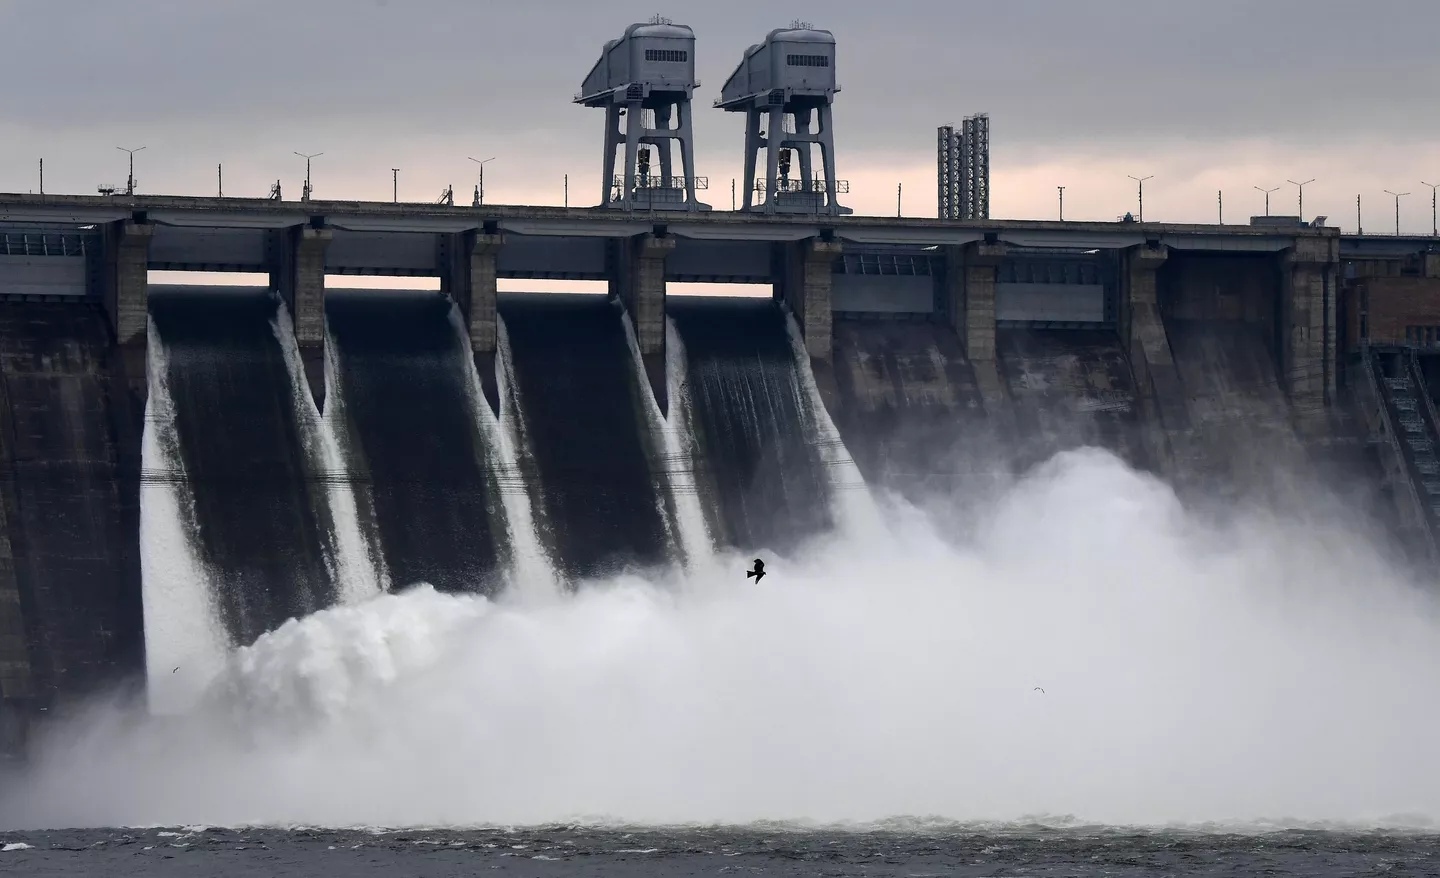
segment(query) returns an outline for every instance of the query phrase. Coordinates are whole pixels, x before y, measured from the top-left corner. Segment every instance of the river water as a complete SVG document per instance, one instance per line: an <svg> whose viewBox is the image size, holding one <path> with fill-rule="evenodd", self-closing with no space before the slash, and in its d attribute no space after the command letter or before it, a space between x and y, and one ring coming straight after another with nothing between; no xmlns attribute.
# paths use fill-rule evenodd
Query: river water
<svg viewBox="0 0 1440 878"><path fill-rule="evenodd" d="M0 872L31 875L108 876L291 876L454 876L484 874L539 876L657 876L720 875L829 876L1176 876L1180 875L1413 876L1440 874L1440 836L1414 833L1319 830L1222 832L1133 830L1100 827L972 826L826 831L757 826L729 829L608 829L557 826L532 829L360 831L183 828L0 833Z"/></svg>

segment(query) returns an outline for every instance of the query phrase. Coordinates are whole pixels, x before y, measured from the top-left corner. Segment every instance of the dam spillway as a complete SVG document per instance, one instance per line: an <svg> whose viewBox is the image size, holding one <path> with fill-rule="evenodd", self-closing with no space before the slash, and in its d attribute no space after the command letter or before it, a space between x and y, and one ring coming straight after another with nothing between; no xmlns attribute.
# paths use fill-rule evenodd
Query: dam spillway
<svg viewBox="0 0 1440 878"><path fill-rule="evenodd" d="M209 583L231 643L246 644L290 618L306 615L335 602L335 588L324 557L333 532L322 476L307 462L305 429L292 404L292 384L274 328L278 303L265 289L223 289L198 291L158 289L152 294L150 312L163 350L183 472L147 473L153 480L185 479L194 511L198 554L214 581Z"/></svg>
<svg viewBox="0 0 1440 878"><path fill-rule="evenodd" d="M786 551L831 526L831 482L817 442L821 441L798 377L796 358L787 333L784 312L771 300L675 299L668 309L684 348L686 386L696 450L693 461L698 486L710 512L710 528L727 545Z"/></svg>
<svg viewBox="0 0 1440 878"><path fill-rule="evenodd" d="M347 477L354 484L360 524L374 559L394 588L426 581L440 590L493 592L498 586L505 543L505 522L498 475L488 466L489 450L468 404L468 370L474 369L450 318L451 302L432 294L353 290L327 294L326 314L338 375L342 451Z"/></svg>
<svg viewBox="0 0 1440 878"><path fill-rule="evenodd" d="M506 295L499 304L499 317L504 321L515 380L513 404L517 405L525 449L534 465L526 475L526 486L533 498L543 542L548 543L562 573L583 579L616 573L627 567L662 564L669 552L660 451L648 436L638 375L626 340L622 311L603 296L590 295Z"/></svg>
<svg viewBox="0 0 1440 878"><path fill-rule="evenodd" d="M836 502L875 486L913 499L983 496L986 483L1023 473L1062 449L1098 445L1186 490L1245 493L1282 446L1302 470L1318 457L1372 487L1410 546L1434 545L1431 459L1418 454L1437 420L1414 413L1431 395L1429 351L1417 346L1403 376L1359 352L1429 331L1404 309L1440 272L1440 263L1394 243L1343 240L1334 230L1089 224L943 223L847 217L691 217L655 224L630 215L482 206L473 211L313 203L304 222L290 225L292 207L154 200L116 219L89 217L99 206L73 199L43 206L65 229L29 239L21 262L0 263L6 402L4 527L11 564L1 564L0 672L6 707L52 704L144 667L138 521L160 493L139 474L149 362L162 362L175 459L194 519L169 528L184 537L232 646L323 606L425 581L442 590L496 595L515 581L520 554L571 584L702 556L706 547L789 554L842 525ZM254 293L150 288L148 269L268 271L272 287ZM498 293L498 277L610 281L608 297ZM754 301L666 296L667 282L770 283L774 296ZM440 291L348 292L337 274L438 276ZM1368 253L1385 262L1379 269L1353 261Z"/></svg>

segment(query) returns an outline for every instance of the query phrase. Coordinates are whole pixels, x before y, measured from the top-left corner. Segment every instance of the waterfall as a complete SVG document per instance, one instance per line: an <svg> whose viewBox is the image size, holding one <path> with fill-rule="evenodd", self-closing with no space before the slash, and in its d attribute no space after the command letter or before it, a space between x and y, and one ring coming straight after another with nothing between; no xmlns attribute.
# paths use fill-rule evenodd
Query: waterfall
<svg viewBox="0 0 1440 878"><path fill-rule="evenodd" d="M493 476L503 506L510 552L510 589L519 595L538 596L555 593L558 583L558 577L538 535L531 499L525 484L527 468L523 465L520 450L524 447L518 413L518 390L513 387L508 337L503 321L497 316L497 359L496 370L497 396L500 402L500 418L496 417L485 397L464 318L457 306L451 306L450 319L460 339L465 358L467 400L487 459L481 462Z"/></svg>
<svg viewBox="0 0 1440 878"><path fill-rule="evenodd" d="M149 705L154 713L176 713L185 710L224 666L229 643L214 600L213 575L196 551L198 528L191 489L179 449L174 406L169 389L168 364L162 340L152 318L148 324L147 367L148 392L142 443L142 481L140 509L141 562Z"/></svg>
<svg viewBox="0 0 1440 878"><path fill-rule="evenodd" d="M343 603L352 603L368 599L388 588L388 576L380 572L361 532L354 490L349 477L349 468L338 439L338 426L343 423L343 403L337 372L338 368L326 330L325 359L326 411L321 415L310 392L292 322L285 302L279 301L271 326L280 345L291 383L292 395L309 473L324 480L333 532L327 535L325 561L339 600Z"/></svg>
<svg viewBox="0 0 1440 878"><path fill-rule="evenodd" d="M816 438L820 454L829 474L833 506L839 528L845 533L855 535L877 532L883 525L882 517L858 467L847 449L825 405L816 382L803 336L793 315L786 311L786 328L794 354L796 379L808 404L811 432Z"/></svg>
<svg viewBox="0 0 1440 878"><path fill-rule="evenodd" d="M649 381L630 316L625 314L624 324L646 407L646 413L652 434L661 440L662 477L673 502L676 542L687 564L693 565L714 555L714 544L705 517L694 472L693 440L689 428L689 405L683 342L670 320L666 318L666 377L669 412L662 415ZM671 519L666 515L667 526Z"/></svg>

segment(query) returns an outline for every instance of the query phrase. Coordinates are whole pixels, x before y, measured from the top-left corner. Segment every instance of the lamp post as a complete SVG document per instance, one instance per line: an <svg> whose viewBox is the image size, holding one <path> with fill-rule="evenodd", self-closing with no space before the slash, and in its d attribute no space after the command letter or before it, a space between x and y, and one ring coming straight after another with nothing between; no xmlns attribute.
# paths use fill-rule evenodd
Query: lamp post
<svg viewBox="0 0 1440 878"><path fill-rule="evenodd" d="M495 156L483 160L472 157L466 157L471 161L479 164L479 170L476 201L477 205L484 203L484 167L486 163L495 160Z"/></svg>
<svg viewBox="0 0 1440 878"><path fill-rule="evenodd" d="M1065 186L1057 186L1059 201L1059 212L1058 217L1059 221L1063 222L1063 210L1064 202L1063 202Z"/></svg>
<svg viewBox="0 0 1440 878"><path fill-rule="evenodd" d="M1254 186L1253 188L1264 193L1265 203L1265 216L1270 217L1270 194L1282 187L1275 187L1268 190L1258 186Z"/></svg>
<svg viewBox="0 0 1440 878"><path fill-rule="evenodd" d="M1138 220L1143 223L1144 219L1143 214L1143 183L1147 180L1152 179L1154 175L1149 175L1142 178L1131 175L1127 175L1131 179L1136 181L1138 186L1137 196L1138 202Z"/></svg>
<svg viewBox="0 0 1440 878"><path fill-rule="evenodd" d="M1291 184L1297 186L1298 192L1298 198L1297 211L1302 221L1304 220L1303 201L1303 187L1308 184L1314 182L1314 178L1301 182L1286 179Z"/></svg>
<svg viewBox="0 0 1440 878"><path fill-rule="evenodd" d="M143 146L138 148L130 149L122 147L116 147L116 148L129 154L129 170L127 178L126 194L133 196L135 189L134 166L134 154L147 148Z"/></svg>
<svg viewBox="0 0 1440 878"><path fill-rule="evenodd" d="M1421 181L1423 185L1430 187L1432 190L1432 237L1440 237L1440 225L1437 225L1437 200L1436 191L1440 184L1432 184Z"/></svg>
<svg viewBox="0 0 1440 878"><path fill-rule="evenodd" d="M307 202L310 200L312 191L311 178L311 160L315 157L321 156L325 153L307 154L302 154L297 151L294 154L306 160L306 172L304 184L302 190L302 201Z"/></svg>
<svg viewBox="0 0 1440 878"><path fill-rule="evenodd" d="M398 168L392 168L392 203L398 203Z"/></svg>
<svg viewBox="0 0 1440 878"><path fill-rule="evenodd" d="M1386 194L1393 195L1395 202L1395 234L1398 238L1400 234L1399 203L1400 198L1409 194L1408 192L1402 193L1398 193L1388 190L1384 190Z"/></svg>

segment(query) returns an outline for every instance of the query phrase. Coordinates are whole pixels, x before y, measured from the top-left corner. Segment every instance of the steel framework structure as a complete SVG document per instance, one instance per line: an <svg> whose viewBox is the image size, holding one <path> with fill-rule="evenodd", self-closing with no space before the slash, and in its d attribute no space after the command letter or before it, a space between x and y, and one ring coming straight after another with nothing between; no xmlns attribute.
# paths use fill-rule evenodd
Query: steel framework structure
<svg viewBox="0 0 1440 878"><path fill-rule="evenodd" d="M983 113L965 118L959 130L949 125L940 127L937 132L937 191L938 217L944 219L989 219L989 116Z"/></svg>

